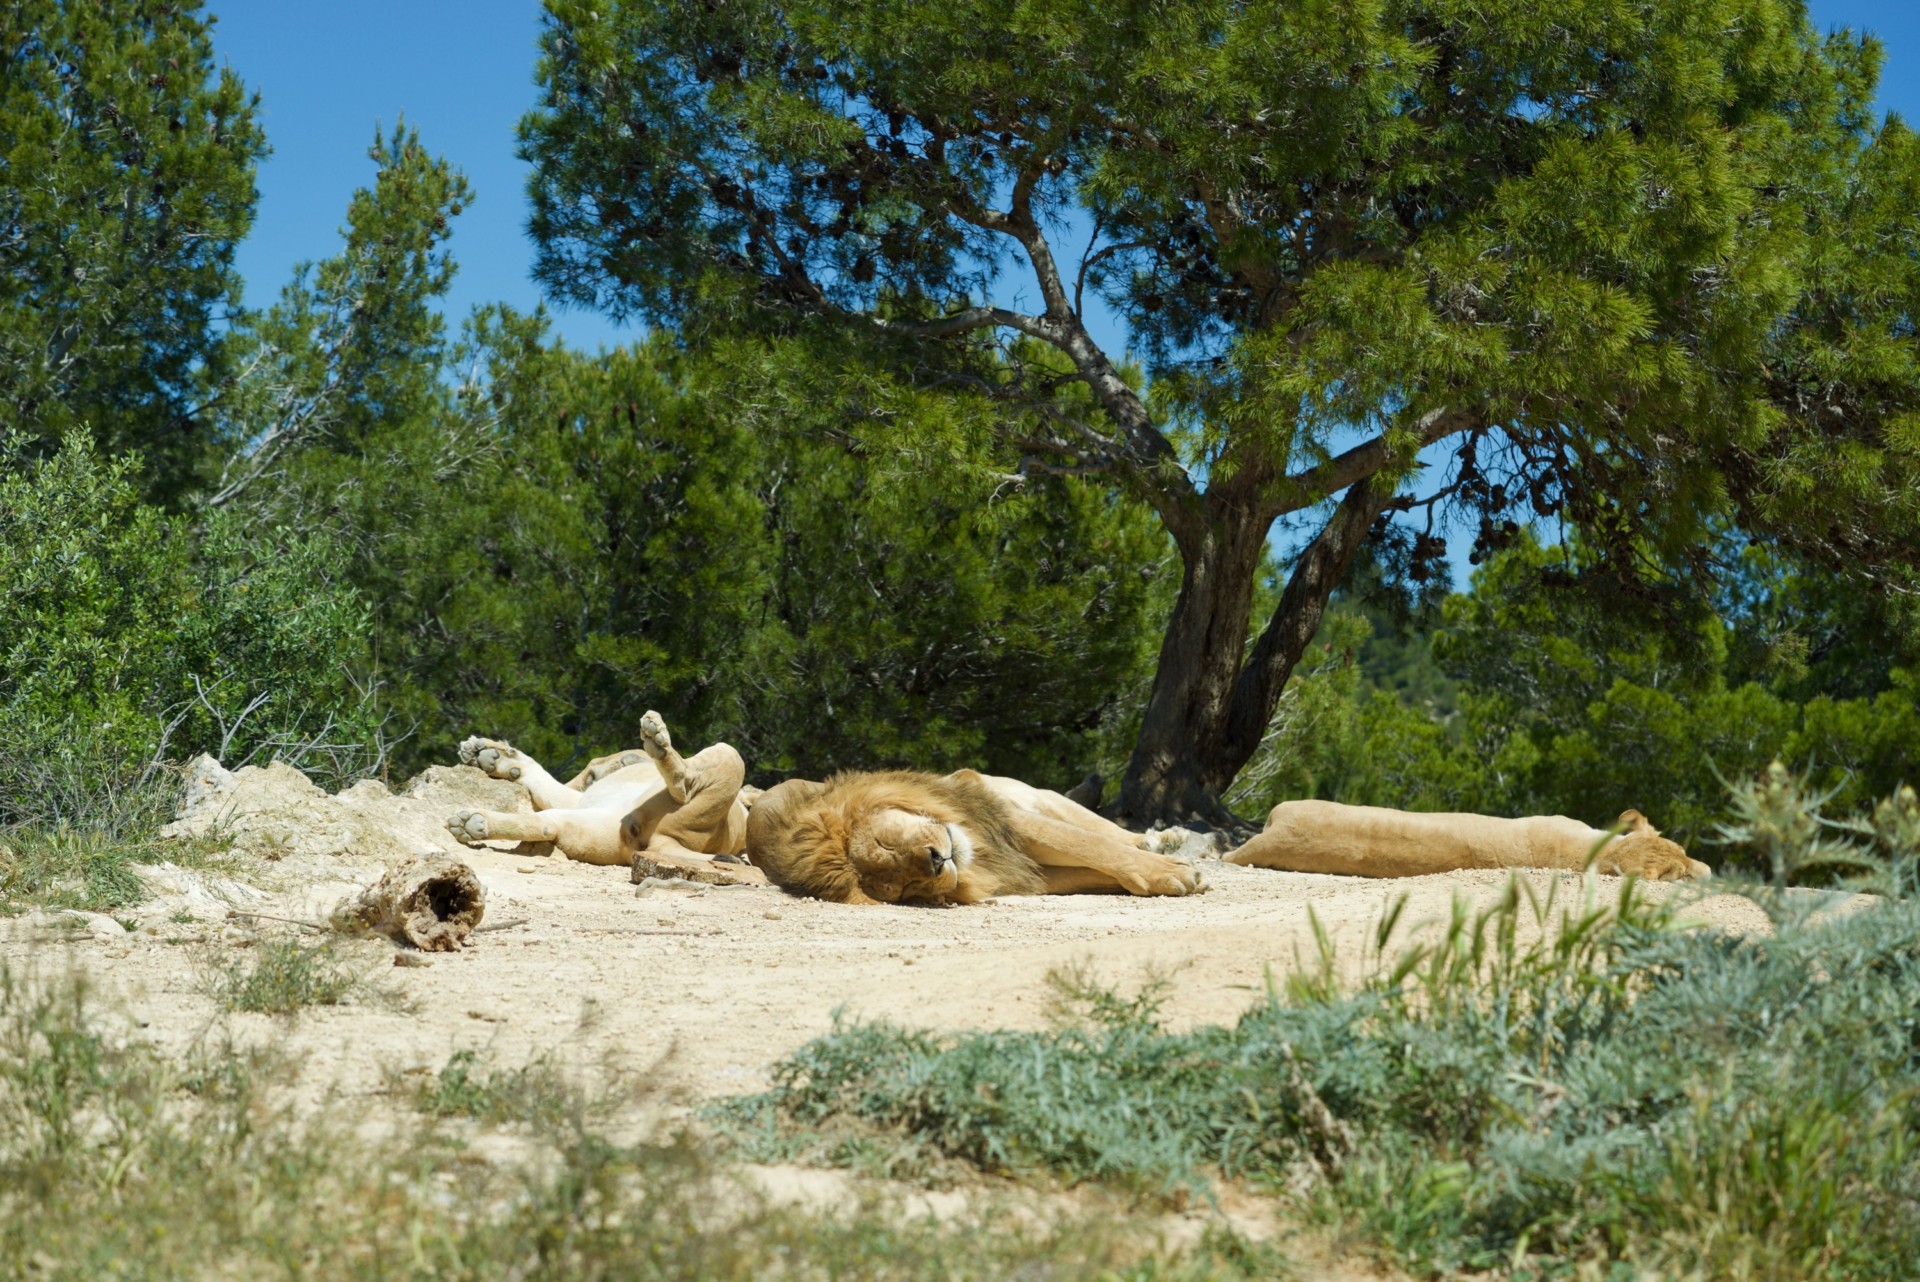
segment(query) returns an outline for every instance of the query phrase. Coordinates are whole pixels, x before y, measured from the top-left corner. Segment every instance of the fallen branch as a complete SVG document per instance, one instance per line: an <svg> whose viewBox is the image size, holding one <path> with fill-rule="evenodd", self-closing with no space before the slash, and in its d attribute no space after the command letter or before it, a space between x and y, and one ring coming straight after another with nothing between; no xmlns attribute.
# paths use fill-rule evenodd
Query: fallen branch
<svg viewBox="0 0 1920 1282"><path fill-rule="evenodd" d="M335 928L327 924L264 913L235 909L229 909L225 917L230 920L246 919L265 920L286 923L321 932L328 932Z"/></svg>
<svg viewBox="0 0 1920 1282"><path fill-rule="evenodd" d="M586 929L585 933L603 933L626 934L646 936L668 936L707 937L723 935L725 930L717 928L702 930L692 930L630 927L591 927Z"/></svg>

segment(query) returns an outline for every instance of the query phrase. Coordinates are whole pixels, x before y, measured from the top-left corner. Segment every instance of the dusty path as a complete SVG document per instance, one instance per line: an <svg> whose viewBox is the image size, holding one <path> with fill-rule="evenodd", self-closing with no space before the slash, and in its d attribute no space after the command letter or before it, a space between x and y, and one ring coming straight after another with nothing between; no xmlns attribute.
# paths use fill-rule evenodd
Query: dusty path
<svg viewBox="0 0 1920 1282"><path fill-rule="evenodd" d="M1047 1020L1050 969L1075 965L1124 990L1157 973L1173 981L1165 1016L1176 1025L1233 1020L1312 951L1307 908L1319 915L1346 966L1362 965L1383 903L1407 894L1406 924L1444 920L1455 895L1490 904L1505 886L1505 874L1464 873L1387 882L1252 869L1202 861L1209 892L1182 900L1092 896L1011 899L972 908L850 907L794 898L768 887L634 887L622 871L499 851L462 850L487 887L489 923L526 919L525 925L478 935L466 952L432 955L430 968L391 968L383 944L362 943L357 954L403 1004L360 1001L286 1017L232 1015L225 1026L244 1041L269 1040L295 1053L310 1091L377 1091L388 1072L436 1069L460 1049L512 1067L548 1051L578 1065L619 1064L697 1098L759 1089L778 1058L831 1028L836 1015L945 1029L1042 1026ZM403 850L441 843L431 819L448 806L501 786L471 770L432 771L401 798L369 784L332 799L282 767L245 773L221 804L240 847L226 892L252 910L313 919ZM0 925L0 955L17 969L83 968L156 1040L180 1045L205 1034L219 1017L203 988L207 968L238 957L259 934L293 927L235 924L198 887L207 877L173 877L176 889L133 911L134 931L53 929L37 917ZM1689 911L1737 928L1765 928L1749 901L1718 896ZM1561 896L1618 896L1619 879L1527 874L1542 893L1557 880Z"/></svg>

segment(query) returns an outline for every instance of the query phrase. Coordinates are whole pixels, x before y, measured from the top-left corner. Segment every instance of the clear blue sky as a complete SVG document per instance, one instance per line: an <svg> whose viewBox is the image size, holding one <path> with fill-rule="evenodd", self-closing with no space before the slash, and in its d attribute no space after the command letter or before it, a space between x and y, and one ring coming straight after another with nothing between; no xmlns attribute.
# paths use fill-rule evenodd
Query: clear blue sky
<svg viewBox="0 0 1920 1282"><path fill-rule="evenodd" d="M259 168L260 203L255 228L238 253L250 304L265 304L275 296L296 262L335 253L347 196L373 176L366 152L377 123L390 129L401 116L420 130L425 145L455 162L474 184L478 199L457 222L451 248L461 267L446 308L455 323L476 304L498 299L529 310L541 298L529 275L532 253L524 231L526 167L514 157L513 125L534 100L533 72L539 8L535 0L339 0L308 4L277 0L211 0L217 54L262 95L265 130L275 153ZM1820 26L1865 28L1879 34L1887 49L1882 105L1920 123L1920 5L1913 0L1815 0L1811 10ZM632 337L593 312L555 309L557 328L570 344L590 349Z"/></svg>

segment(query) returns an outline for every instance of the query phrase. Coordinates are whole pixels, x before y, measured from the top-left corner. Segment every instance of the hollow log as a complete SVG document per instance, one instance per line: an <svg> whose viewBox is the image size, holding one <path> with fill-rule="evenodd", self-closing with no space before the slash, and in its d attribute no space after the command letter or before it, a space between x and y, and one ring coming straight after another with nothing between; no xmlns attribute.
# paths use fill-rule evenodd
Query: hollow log
<svg viewBox="0 0 1920 1282"><path fill-rule="evenodd" d="M443 856L416 856L393 868L359 894L343 901L332 914L336 925L358 925L429 952L458 950L484 917L485 891L475 872L463 862Z"/></svg>

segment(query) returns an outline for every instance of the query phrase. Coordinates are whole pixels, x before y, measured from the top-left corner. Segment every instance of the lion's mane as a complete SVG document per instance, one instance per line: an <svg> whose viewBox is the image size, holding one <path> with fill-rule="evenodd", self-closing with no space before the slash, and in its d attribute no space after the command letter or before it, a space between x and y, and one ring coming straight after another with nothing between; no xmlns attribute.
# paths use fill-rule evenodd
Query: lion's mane
<svg viewBox="0 0 1920 1282"><path fill-rule="evenodd" d="M972 858L959 873L956 887L939 898L969 904L999 895L1044 893L1046 881L1037 864L1020 846L1007 806L978 781L910 771L856 772L840 772L824 783L793 779L762 794L750 810L746 841L748 856L777 886L833 902L848 902L859 883L848 852L855 833L869 817L884 809L898 809L962 828L973 843Z"/></svg>

